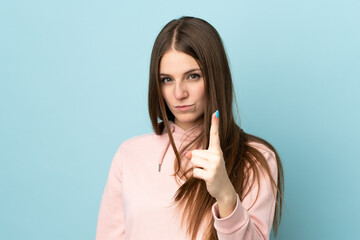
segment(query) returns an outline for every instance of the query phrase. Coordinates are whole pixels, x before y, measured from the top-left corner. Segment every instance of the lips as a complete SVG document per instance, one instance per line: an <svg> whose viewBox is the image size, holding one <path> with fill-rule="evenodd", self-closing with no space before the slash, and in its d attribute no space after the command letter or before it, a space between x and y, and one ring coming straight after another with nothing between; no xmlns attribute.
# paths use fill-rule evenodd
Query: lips
<svg viewBox="0 0 360 240"><path fill-rule="evenodd" d="M193 105L178 105L180 106L175 106L176 109L180 111L186 111L190 109Z"/></svg>

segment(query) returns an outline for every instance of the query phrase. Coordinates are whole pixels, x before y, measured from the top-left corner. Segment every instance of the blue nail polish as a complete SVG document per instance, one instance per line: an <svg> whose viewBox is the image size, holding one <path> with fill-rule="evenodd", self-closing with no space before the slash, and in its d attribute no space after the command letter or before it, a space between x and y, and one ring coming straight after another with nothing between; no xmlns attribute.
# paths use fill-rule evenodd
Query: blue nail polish
<svg viewBox="0 0 360 240"><path fill-rule="evenodd" d="M217 109L216 114L216 118L219 118L219 111Z"/></svg>

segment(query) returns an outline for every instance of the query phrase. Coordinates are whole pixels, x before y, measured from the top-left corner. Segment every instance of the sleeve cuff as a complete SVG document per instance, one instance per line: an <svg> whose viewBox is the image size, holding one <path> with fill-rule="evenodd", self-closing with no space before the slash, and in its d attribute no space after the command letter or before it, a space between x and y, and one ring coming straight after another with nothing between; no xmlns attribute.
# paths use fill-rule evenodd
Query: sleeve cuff
<svg viewBox="0 0 360 240"><path fill-rule="evenodd" d="M212 207L212 212L214 219L214 226L217 231L225 234L229 234L234 232L236 231L245 225L249 220L249 216L247 211L243 207L240 201L238 194L237 195L237 202L234 211L228 216L224 218L220 218L219 215L218 203L216 202Z"/></svg>

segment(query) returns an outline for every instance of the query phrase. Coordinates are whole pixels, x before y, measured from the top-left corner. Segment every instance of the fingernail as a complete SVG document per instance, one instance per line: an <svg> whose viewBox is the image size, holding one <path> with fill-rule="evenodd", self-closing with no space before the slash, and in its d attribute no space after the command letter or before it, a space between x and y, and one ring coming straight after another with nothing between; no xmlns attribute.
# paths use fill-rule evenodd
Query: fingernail
<svg viewBox="0 0 360 240"><path fill-rule="evenodd" d="M219 118L219 112L220 111L216 110L216 118Z"/></svg>
<svg viewBox="0 0 360 240"><path fill-rule="evenodd" d="M186 151L182 154L184 155L189 151Z"/></svg>

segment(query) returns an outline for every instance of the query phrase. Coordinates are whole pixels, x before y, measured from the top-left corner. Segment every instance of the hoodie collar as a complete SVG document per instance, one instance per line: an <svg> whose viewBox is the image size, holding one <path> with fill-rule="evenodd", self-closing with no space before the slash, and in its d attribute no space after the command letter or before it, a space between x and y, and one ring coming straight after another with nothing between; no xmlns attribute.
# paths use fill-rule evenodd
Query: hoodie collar
<svg viewBox="0 0 360 240"><path fill-rule="evenodd" d="M202 124L198 125L195 126L186 130L183 129L170 120L169 122L169 126L175 142L175 143L180 140L181 144L180 146L188 143L195 138L201 133L202 129ZM166 136L166 143L161 153L158 163L158 170L160 173L161 169L161 166L171 143L166 129L165 127L163 135L164 133Z"/></svg>

